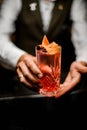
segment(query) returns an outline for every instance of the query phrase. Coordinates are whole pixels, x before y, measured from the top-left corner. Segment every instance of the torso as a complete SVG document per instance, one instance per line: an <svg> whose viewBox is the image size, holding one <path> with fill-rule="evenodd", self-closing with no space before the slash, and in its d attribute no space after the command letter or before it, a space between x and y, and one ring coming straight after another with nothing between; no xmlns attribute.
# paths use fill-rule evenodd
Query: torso
<svg viewBox="0 0 87 130"><path fill-rule="evenodd" d="M18 28L22 28L17 30L17 43L20 43L16 45L20 46L19 47L34 55L35 55L35 47L37 44L41 44L42 39L44 35L48 35L47 36L50 42L54 41L61 45L62 47L62 69L63 71L67 71L71 63L74 59L75 57L74 50L70 37L70 32L71 22L69 18L69 14L72 1L73 0L65 0L67 1L60 0L56 1L55 4L53 11L52 19L51 19L49 27L47 32L44 32L42 26L43 28L43 25L39 8L39 4L38 0L22 0L22 4L23 6L19 16L18 23ZM37 4L36 9L35 11L32 11L29 5L33 4L31 3L35 3Z"/></svg>

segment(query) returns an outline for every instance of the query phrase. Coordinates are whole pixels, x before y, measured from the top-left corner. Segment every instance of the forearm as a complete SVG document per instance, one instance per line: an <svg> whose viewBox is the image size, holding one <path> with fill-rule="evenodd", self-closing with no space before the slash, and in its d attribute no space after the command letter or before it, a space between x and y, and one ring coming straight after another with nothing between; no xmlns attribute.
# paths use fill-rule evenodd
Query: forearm
<svg viewBox="0 0 87 130"><path fill-rule="evenodd" d="M21 9L21 1L19 0L12 1L10 0L5 0L7 1L3 1L3 2L0 14L0 65L1 65L9 69L15 69L17 62L21 55L25 53L23 50L21 50L15 46L15 44L11 42L10 35L11 34L15 32L15 24L14 24Z"/></svg>
<svg viewBox="0 0 87 130"><path fill-rule="evenodd" d="M14 43L12 43L7 35L0 35L0 64L5 67L9 69L15 69L17 63L21 55L25 53L25 52L14 45Z"/></svg>
<svg viewBox="0 0 87 130"><path fill-rule="evenodd" d="M86 13L85 2L82 0L74 0L73 5L71 9L71 18L73 22L72 27L71 33L72 35L72 41L75 48L76 58L77 61L86 61L87 63L87 28Z"/></svg>
<svg viewBox="0 0 87 130"><path fill-rule="evenodd" d="M86 28L87 24L84 20L84 22L82 22L78 24L76 24L74 23L72 31L72 38L73 44L75 48L76 57L76 61L86 61L87 63L87 28L86 30L87 26Z"/></svg>

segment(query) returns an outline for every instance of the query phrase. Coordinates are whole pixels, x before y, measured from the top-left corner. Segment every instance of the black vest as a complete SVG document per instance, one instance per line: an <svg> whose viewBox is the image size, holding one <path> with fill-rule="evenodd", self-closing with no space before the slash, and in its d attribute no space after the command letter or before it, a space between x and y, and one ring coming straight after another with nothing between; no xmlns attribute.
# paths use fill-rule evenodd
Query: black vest
<svg viewBox="0 0 87 130"><path fill-rule="evenodd" d="M23 49L32 54L35 55L35 45L40 44L41 44L42 39L44 35L45 34L46 34L48 39L50 42L54 41L61 45L62 47L62 71L68 71L70 65L73 60L75 60L74 48L71 41L71 36L70 31L72 22L69 18L72 1L73 0L56 0L54 9L53 10L52 17L49 28L47 32L44 32L42 28L43 28L42 20L39 8L39 4L38 0L22 0L22 9L20 13L17 21L16 22L17 29L16 34L17 35L16 40L16 45L22 49ZM35 2L37 4L36 6L36 10L32 11L29 5Z"/></svg>

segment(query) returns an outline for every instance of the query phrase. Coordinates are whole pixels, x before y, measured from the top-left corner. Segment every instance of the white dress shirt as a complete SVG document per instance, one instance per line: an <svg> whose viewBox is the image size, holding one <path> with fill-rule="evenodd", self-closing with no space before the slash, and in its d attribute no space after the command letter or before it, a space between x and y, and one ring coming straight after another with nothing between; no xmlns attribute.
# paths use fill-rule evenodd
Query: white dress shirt
<svg viewBox="0 0 87 130"><path fill-rule="evenodd" d="M11 42L9 37L11 33L13 33L15 30L14 21L15 21L17 17L20 12L22 5L22 4L21 0L4 0L3 4L1 8L0 21L0 64L5 67L9 69L15 69L17 62L20 56L26 52L24 51L19 48ZM72 3L71 14L71 18L73 21L72 36L72 40L73 44L75 47L76 56L76 60L81 61L86 61L87 63L87 21L85 19L86 8L84 6L86 5L83 2L83 0L74 0L73 5ZM49 23L51 18L51 13L55 3L51 1L48 3L47 4L45 0L39 0L40 4L40 11L42 15L43 25L43 30L46 31L48 30L45 30L49 27Z"/></svg>

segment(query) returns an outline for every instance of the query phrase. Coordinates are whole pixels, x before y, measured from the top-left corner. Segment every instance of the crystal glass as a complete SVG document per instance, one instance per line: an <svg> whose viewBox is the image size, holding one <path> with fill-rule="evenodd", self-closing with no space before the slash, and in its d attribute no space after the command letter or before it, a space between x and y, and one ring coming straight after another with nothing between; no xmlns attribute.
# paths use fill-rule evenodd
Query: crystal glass
<svg viewBox="0 0 87 130"><path fill-rule="evenodd" d="M39 89L39 93L45 96L51 97L55 96L55 95L58 91L59 86L60 88L60 83L61 67L61 46L59 46L59 51L54 54L55 53L47 53L46 49L44 49L44 47L37 45L35 48L35 49L37 60L38 65L43 74L43 76L40 80L40 82L42 85L43 86Z"/></svg>

